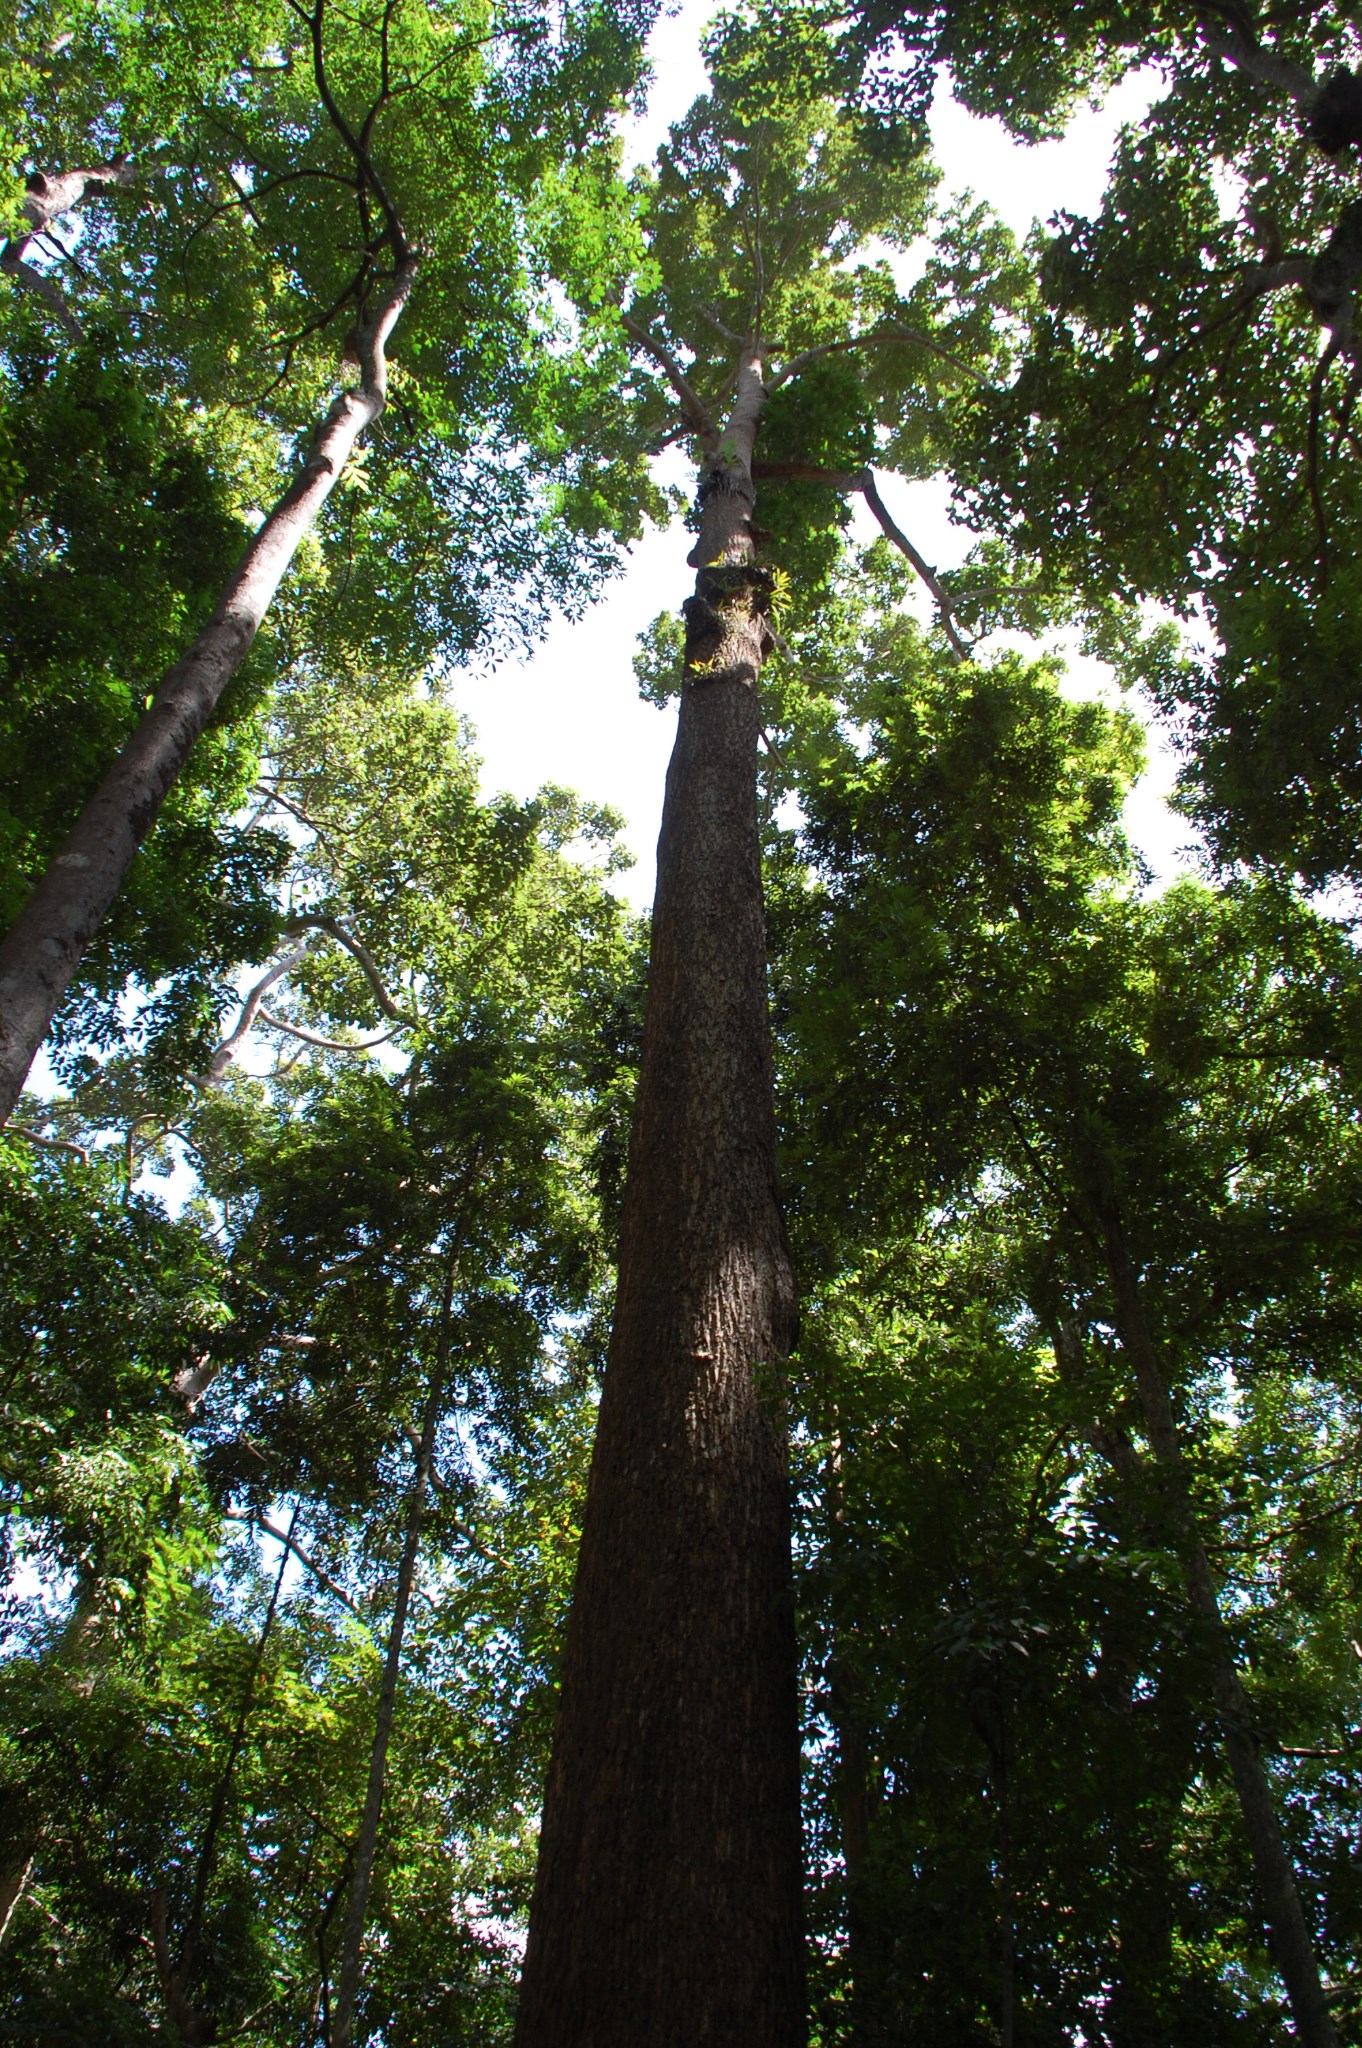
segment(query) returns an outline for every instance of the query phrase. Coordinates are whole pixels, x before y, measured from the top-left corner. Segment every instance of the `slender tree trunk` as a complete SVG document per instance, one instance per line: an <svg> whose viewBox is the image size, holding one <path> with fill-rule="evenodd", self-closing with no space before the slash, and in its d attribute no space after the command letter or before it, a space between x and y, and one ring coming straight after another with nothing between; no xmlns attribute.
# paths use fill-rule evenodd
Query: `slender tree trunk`
<svg viewBox="0 0 1362 2048"><path fill-rule="evenodd" d="M1338 2037L1327 2004L1313 1942L1253 1726L1252 1710L1242 1684L1220 1609L1216 1585L1198 1523L1169 1393L1118 1209L1109 1201L1097 1205L1114 1302L1117 1332L1132 1367L1145 1426L1182 1563L1189 1607L1202 1626L1212 1693L1269 1928L1274 1956L1287 1992L1296 2038L1307 2048L1338 2048Z"/></svg>
<svg viewBox="0 0 1362 2048"><path fill-rule="evenodd" d="M752 351L741 362L735 408L701 478L696 594L687 603L686 673L661 829L645 1039L622 1222L617 1302L588 1493L515 2040L518 2048L796 2048L804 2039L798 1736L782 1366L796 1325L793 1287L777 1192L755 773L768 577L753 564L751 454L765 393Z"/></svg>
<svg viewBox="0 0 1362 2048"><path fill-rule="evenodd" d="M1196 1768L1190 1742L1174 1750L1164 1728L1157 1737L1158 1772L1151 1775L1147 1762L1152 1753L1138 1726L1135 1699L1142 1663L1118 1637L1103 1646L1096 1675L1099 1689L1120 1724L1119 1747L1137 1765L1126 1803L1116 1800L1110 1808L1120 1874L1115 1919L1115 1953L1111 1991L1102 2017L1112 2048L1163 2048L1170 2037L1172 2006L1167 1993L1174 1979L1173 1943L1177 1889L1172 1870L1173 1818ZM1116 1474L1124 1537L1143 1548L1166 1541L1166 1525L1150 1514L1154 1504L1148 1462L1119 1423L1094 1420L1084 1430L1088 1443ZM1048 1327L1061 1379L1081 1396L1089 1369L1082 1334L1076 1323L1051 1316ZM1139 1719L1152 1719L1152 1703L1145 1703Z"/></svg>
<svg viewBox="0 0 1362 2048"><path fill-rule="evenodd" d="M226 1756L214 1790L197 1861L193 1888L178 1959L171 1974L182 2014L188 2014L201 2032L185 2039L205 2037L203 2021L193 2011L188 1992L197 1955L209 1890L216 1866L218 1840L255 1697L255 1690L278 1608L290 1552L288 1545L283 1548L263 1623L258 1634ZM299 1519L300 1508L296 1503L289 1522L290 1544Z"/></svg>
<svg viewBox="0 0 1362 2048"><path fill-rule="evenodd" d="M36 1845L31 1848L22 1848L0 1867L0 1951L6 1945L12 1927L15 1911L23 1896L36 1859Z"/></svg>
<svg viewBox="0 0 1362 2048"><path fill-rule="evenodd" d="M213 615L182 659L168 672L134 734L84 807L71 833L0 946L0 1124L11 1114L52 1018L169 792L248 649L303 536L310 530L362 432L380 416L386 397L385 345L410 293L416 266L412 260L402 264L365 327L350 339L360 364L360 383L338 395L317 432L309 458L251 543L223 591Z"/></svg>
<svg viewBox="0 0 1362 2048"><path fill-rule="evenodd" d="M824 1497L831 1571L828 1683L829 1713L836 1743L833 1794L844 1875L846 1947L845 1960L851 1988L851 2041L871 2038L875 2029L875 1945L867 1922L865 1892L870 1825L870 1756L865 1713L856 1666L854 1626L848 1629L841 1615L841 1589L847 1568L842 1438L835 1416L825 1471Z"/></svg>
<svg viewBox="0 0 1362 2048"><path fill-rule="evenodd" d="M442 1303L436 1364L429 1387L416 1458L416 1469L408 1505L406 1534L396 1582L394 1606L379 1693L364 1807L357 1841L343 1929L337 1989L328 2038L330 2048L351 2048L361 1972L363 1936L376 1857L385 1789L387 1760L394 1718L404 1636L418 1556L425 1503L429 1489L435 1437L447 1374L454 1274L452 1261L446 1279Z"/></svg>

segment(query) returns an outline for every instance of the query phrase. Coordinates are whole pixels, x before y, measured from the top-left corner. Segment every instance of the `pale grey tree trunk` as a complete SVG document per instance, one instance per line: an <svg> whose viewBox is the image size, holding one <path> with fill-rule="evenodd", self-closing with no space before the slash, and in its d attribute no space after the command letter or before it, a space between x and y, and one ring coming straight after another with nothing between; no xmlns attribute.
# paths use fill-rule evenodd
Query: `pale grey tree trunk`
<svg viewBox="0 0 1362 2048"><path fill-rule="evenodd" d="M350 344L360 363L360 382L336 397L314 438L307 461L252 541L222 593L212 616L182 659L166 674L145 716L93 795L0 947L0 1124L10 1116L59 1004L182 768L245 655L304 535L310 530L362 434L383 412L387 382L385 345L409 295L417 266L406 261Z"/></svg>
<svg viewBox="0 0 1362 2048"><path fill-rule="evenodd" d="M26 230L0 246L0 271L40 296L73 339L80 340L82 329L53 275L32 263L27 255L35 239L47 233L58 218L78 205L89 191L102 191L111 186L126 189L135 182L136 172L126 161L60 173L35 172L30 176L21 209Z"/></svg>

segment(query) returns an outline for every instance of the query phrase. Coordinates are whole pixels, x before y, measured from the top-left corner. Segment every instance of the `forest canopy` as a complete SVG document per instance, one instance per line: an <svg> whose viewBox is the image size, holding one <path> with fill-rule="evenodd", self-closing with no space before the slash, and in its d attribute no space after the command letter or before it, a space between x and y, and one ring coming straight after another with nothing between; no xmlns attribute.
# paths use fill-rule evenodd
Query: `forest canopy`
<svg viewBox="0 0 1362 2048"><path fill-rule="evenodd" d="M754 0L708 18L705 86L644 162L631 149L653 78L648 0L9 1L0 70L0 2042L152 2048L1260 2048L1362 2048L1362 953L1362 731L1356 643L1362 35L1343 9L1014 7L1011 0ZM649 529L673 548L673 594L624 659L676 730L648 917L620 894L622 815L556 774L528 797L488 788L460 690L475 669L504 679L562 617L588 622ZM1101 197L1017 234L933 159L934 97L1035 142L1138 70L1148 106L1117 138ZM1172 750L1191 856L1156 877L1129 828L1151 746ZM914 522L934 491L959 530L948 568Z"/></svg>

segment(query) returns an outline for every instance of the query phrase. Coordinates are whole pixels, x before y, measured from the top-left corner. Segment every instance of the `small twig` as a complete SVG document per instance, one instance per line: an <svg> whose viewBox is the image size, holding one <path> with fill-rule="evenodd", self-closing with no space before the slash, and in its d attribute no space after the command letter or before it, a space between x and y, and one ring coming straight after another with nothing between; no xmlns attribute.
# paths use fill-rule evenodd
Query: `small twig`
<svg viewBox="0 0 1362 2048"><path fill-rule="evenodd" d="M286 1033L306 1043L326 1050L344 1053L355 1053L369 1050L389 1042L404 1025L399 1024L377 1037L363 1041L344 1041L331 1039L285 1021L261 1007L259 1014L261 1021L269 1027Z"/></svg>

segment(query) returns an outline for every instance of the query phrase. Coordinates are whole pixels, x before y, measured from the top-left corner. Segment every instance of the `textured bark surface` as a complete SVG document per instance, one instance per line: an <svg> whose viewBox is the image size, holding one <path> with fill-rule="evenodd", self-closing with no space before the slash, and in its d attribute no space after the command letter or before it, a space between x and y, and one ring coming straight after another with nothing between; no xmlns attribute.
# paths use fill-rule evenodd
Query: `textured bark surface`
<svg viewBox="0 0 1362 2048"><path fill-rule="evenodd" d="M755 777L759 719L756 684L766 640L766 577L752 566L750 452L762 398L759 367L747 364L725 441L704 476L696 594L688 603L685 684L662 821L643 1059L623 1215L617 1302L586 1509L516 2035L517 2048L795 2048L804 2040L798 1737L781 1365L794 1333L793 1286L778 1203Z"/></svg>
<svg viewBox="0 0 1362 2048"><path fill-rule="evenodd" d="M74 827L0 946L0 1124L10 1115L59 1004L182 768L245 655L304 534L310 529L363 432L382 412L386 394L385 344L415 280L414 264L406 264L383 297L370 323L353 341L361 364L361 383L337 397L315 437L309 459L253 540L227 584L211 618L182 659L169 671L130 740L80 814Z"/></svg>
<svg viewBox="0 0 1362 2048"><path fill-rule="evenodd" d="M1110 1203L1099 1206L1119 1338L1132 1367L1144 1421L1182 1563L1189 1607L1200 1624L1209 1681L1268 1926L1273 1956L1286 1989L1296 2039L1306 2048L1338 2048L1338 2036L1328 2006L1311 1935L1253 1723L1252 1708L1240 1679L1205 1545L1201 1535L1166 1380L1119 1213Z"/></svg>

